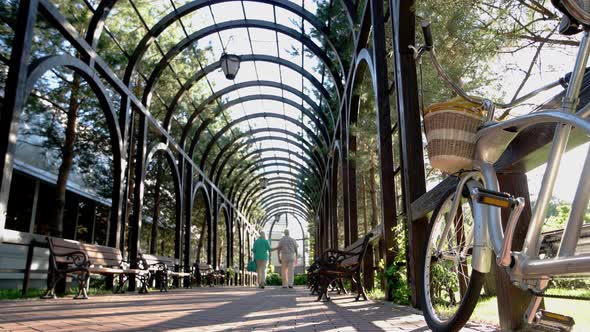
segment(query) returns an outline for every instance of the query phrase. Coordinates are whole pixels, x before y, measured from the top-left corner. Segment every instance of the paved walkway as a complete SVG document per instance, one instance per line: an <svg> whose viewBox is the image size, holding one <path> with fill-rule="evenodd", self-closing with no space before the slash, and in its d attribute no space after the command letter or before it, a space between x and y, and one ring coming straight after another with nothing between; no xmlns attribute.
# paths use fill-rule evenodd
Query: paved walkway
<svg viewBox="0 0 590 332"><path fill-rule="evenodd" d="M168 293L153 292L146 295L135 294L95 296L88 300L74 300L67 298L52 300L0 301L0 331L162 331L166 330L183 331L374 331L428 331L419 311L402 306L372 302L355 302L351 296L333 296L331 303L314 302L315 297L309 296L306 288L287 289L268 287L263 290L252 288L222 287L218 288L198 288L190 290L174 290ZM495 331L493 327L471 326L464 331Z"/></svg>

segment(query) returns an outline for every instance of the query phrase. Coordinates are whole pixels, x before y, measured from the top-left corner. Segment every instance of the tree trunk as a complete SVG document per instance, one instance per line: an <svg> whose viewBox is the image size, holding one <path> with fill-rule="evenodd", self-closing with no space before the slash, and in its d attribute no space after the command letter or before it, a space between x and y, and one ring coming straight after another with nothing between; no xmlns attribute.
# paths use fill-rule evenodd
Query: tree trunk
<svg viewBox="0 0 590 332"><path fill-rule="evenodd" d="M127 191L124 203L125 205L125 212L122 218L121 236L121 240L120 244L122 251L125 251L126 246L126 235L128 231L129 220L132 212L133 205L134 179L135 162L136 138L133 132L136 127L136 123L132 123L136 120L135 116L132 116L131 119L133 129L129 136L129 145L128 149L129 155L128 161L129 160L126 172L127 178Z"/></svg>
<svg viewBox="0 0 590 332"><path fill-rule="evenodd" d="M74 74L71 86L71 94L68 107L64 146L62 148L62 158L58 173L55 195L55 204L52 217L49 224L49 231L52 236L59 237L63 237L63 221L66 199L66 187L67 183L73 163L75 143L76 140L77 112L79 108L79 100L80 78L78 74Z"/></svg>
<svg viewBox="0 0 590 332"><path fill-rule="evenodd" d="M203 248L205 236L206 229L207 225L207 221L204 215L205 214L199 214L199 218L202 217L202 223L201 230L199 234L198 247L197 245L196 263L200 262L200 257L202 248Z"/></svg>
<svg viewBox="0 0 590 332"><path fill-rule="evenodd" d="M363 212L363 221L364 233L365 235L368 231L368 221L367 214L366 193L366 184L364 175L361 174L359 178L361 179L361 183L360 190L362 195L361 199Z"/></svg>
<svg viewBox="0 0 590 332"><path fill-rule="evenodd" d="M371 157L369 172L369 190L370 194L371 214L371 227L374 228L377 226L378 217L377 214L378 213L376 193L375 180L375 166Z"/></svg>
<svg viewBox="0 0 590 332"><path fill-rule="evenodd" d="M156 254L157 249L158 233L158 226L160 207L160 203L161 199L160 190L163 178L162 170L162 166L158 163L156 172L156 181L154 191L154 202L152 218L151 240L150 243L150 254Z"/></svg>

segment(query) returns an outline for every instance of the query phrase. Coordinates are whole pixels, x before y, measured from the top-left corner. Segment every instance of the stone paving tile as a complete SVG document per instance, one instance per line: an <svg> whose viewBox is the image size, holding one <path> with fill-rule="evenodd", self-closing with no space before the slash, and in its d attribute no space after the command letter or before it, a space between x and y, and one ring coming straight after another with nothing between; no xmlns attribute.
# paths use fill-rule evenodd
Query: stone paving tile
<svg viewBox="0 0 590 332"><path fill-rule="evenodd" d="M308 295L308 290L303 288L287 289L268 287L262 290L256 288L221 287L217 288L199 288L188 290L173 290L168 293L132 294L95 296L88 300L74 300L67 298L52 300L25 300L0 302L0 332L11 331L121 331L237 331L278 332L285 331L320 332L386 331L409 332L428 331L420 312L412 308L399 305L369 301L356 303L351 295L333 296L330 303L315 302L316 297ZM495 327L471 324L464 331L497 331Z"/></svg>

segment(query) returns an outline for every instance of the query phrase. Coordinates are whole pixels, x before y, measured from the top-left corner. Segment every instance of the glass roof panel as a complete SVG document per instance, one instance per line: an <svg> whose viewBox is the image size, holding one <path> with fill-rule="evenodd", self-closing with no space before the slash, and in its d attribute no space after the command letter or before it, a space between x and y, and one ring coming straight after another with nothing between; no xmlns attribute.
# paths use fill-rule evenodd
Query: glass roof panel
<svg viewBox="0 0 590 332"><path fill-rule="evenodd" d="M259 3L255 2L245 1L243 2L245 10L247 19L253 19L264 20L273 22L274 20L273 10L273 6L269 4Z"/></svg>
<svg viewBox="0 0 590 332"><path fill-rule="evenodd" d="M279 67L277 64L271 63L261 63L263 64L257 66L259 78L260 80L264 80L277 81L280 75L279 71Z"/></svg>
<svg viewBox="0 0 590 332"><path fill-rule="evenodd" d="M282 8L276 7L277 23L285 26L299 32L301 31L301 26L302 18L295 14L289 11Z"/></svg>
<svg viewBox="0 0 590 332"><path fill-rule="evenodd" d="M276 32L271 30L266 29L254 28L250 28L250 34L252 42L252 47L254 51L253 54L262 54L274 56L278 56L276 43L277 41L276 36Z"/></svg>
<svg viewBox="0 0 590 332"><path fill-rule="evenodd" d="M239 1L234 2L218 3L210 6L212 12L216 22L218 23L226 21L235 20L243 20L244 18L243 12Z"/></svg>

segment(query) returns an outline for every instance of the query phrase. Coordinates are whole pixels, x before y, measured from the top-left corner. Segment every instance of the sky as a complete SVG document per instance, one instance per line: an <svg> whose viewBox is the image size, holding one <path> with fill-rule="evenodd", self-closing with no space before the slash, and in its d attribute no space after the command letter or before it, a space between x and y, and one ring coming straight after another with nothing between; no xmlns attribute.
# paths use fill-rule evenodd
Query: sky
<svg viewBox="0 0 590 332"><path fill-rule="evenodd" d="M556 48L547 47L542 52L533 74L520 94L525 94L562 77L573 69L577 49L560 47ZM567 202L572 202L585 157L588 151L588 144L584 144L566 153L560 164L560 170L553 196L558 199ZM493 68L499 76L501 91L488 92L497 96L502 93L506 96L502 99L507 100L518 87L522 79L522 73L514 70L505 70L507 64L516 64L521 68L527 68L535 50L527 49L512 55L503 54L497 58ZM529 181L529 188L532 202L537 198L545 166L543 165L527 173ZM534 98L532 102L536 104L540 104L559 93L564 88L558 87ZM524 114L531 111L531 107L527 106L517 110L514 114Z"/></svg>

